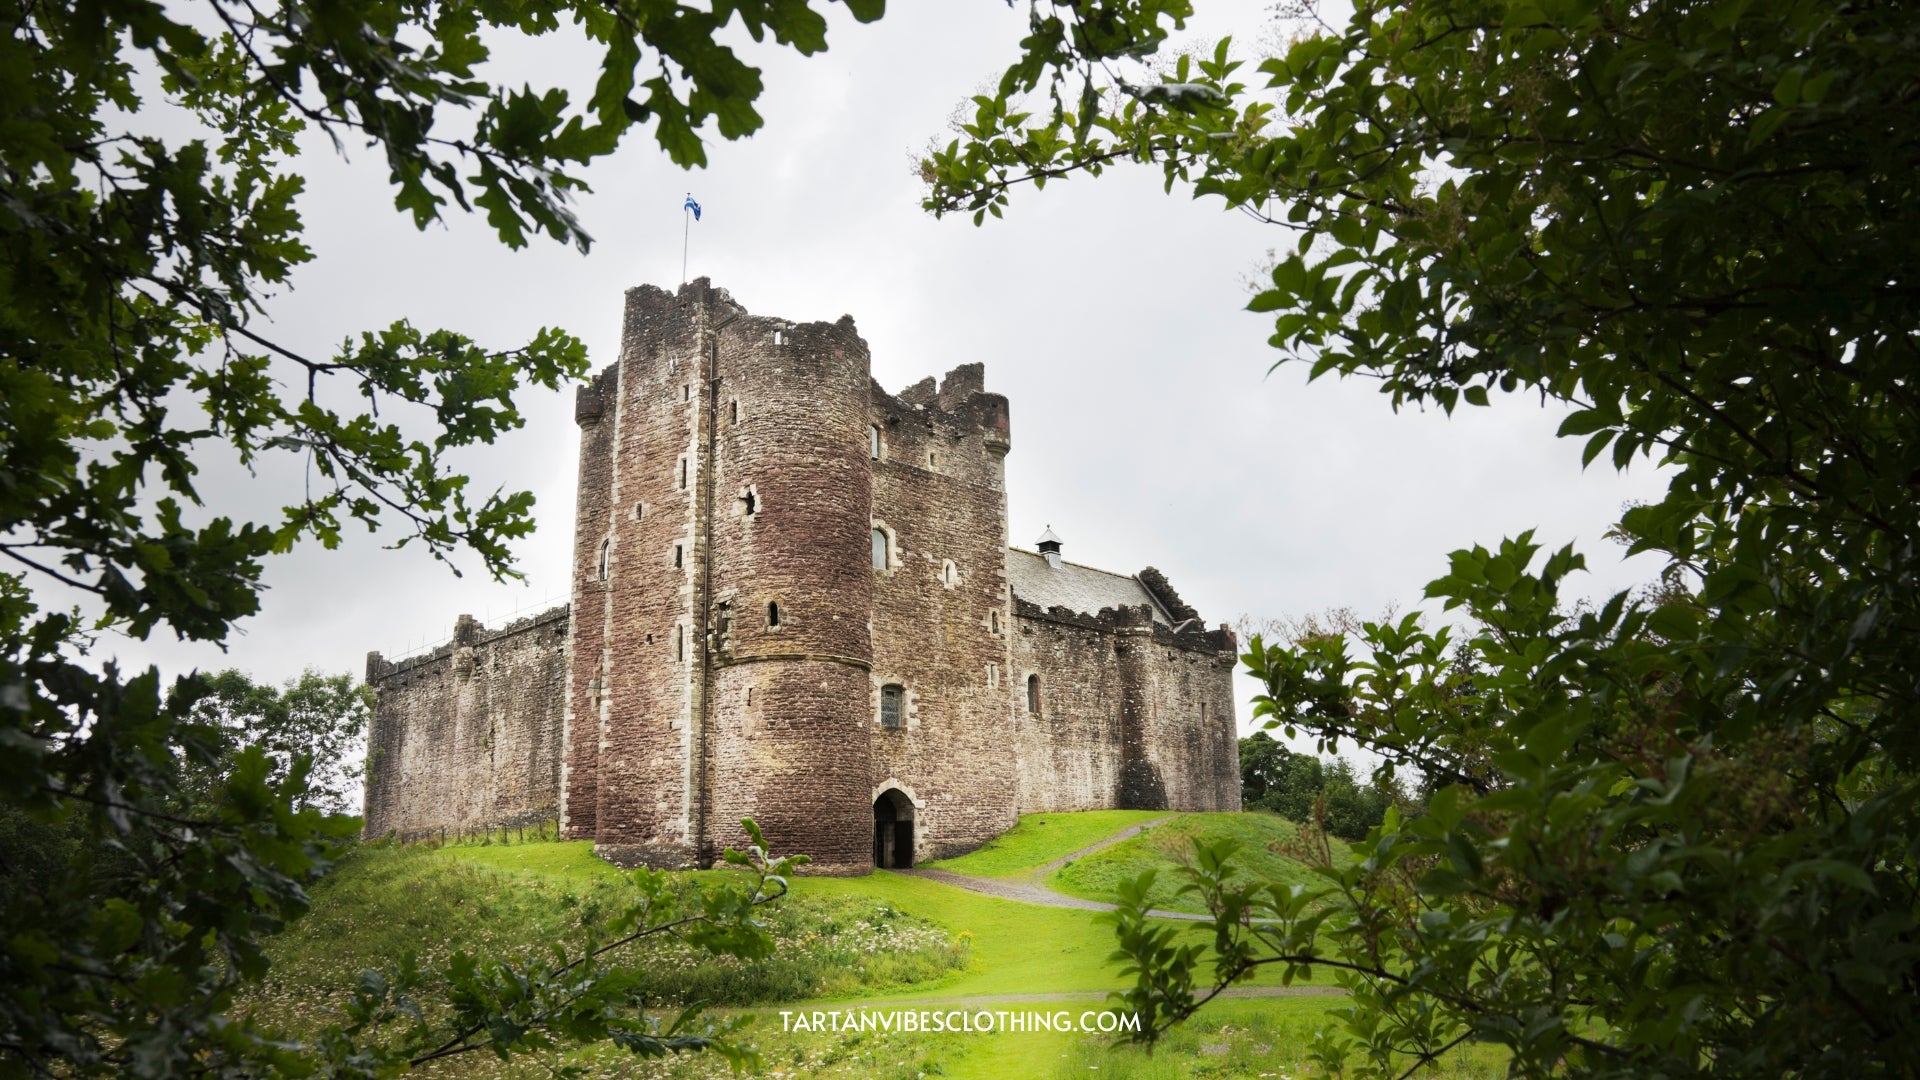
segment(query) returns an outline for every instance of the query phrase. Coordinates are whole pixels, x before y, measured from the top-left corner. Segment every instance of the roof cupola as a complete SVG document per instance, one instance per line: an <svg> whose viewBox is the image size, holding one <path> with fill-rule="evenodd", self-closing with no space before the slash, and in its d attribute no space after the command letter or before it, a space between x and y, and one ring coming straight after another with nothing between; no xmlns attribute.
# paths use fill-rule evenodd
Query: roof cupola
<svg viewBox="0 0 1920 1080"><path fill-rule="evenodd" d="M1039 553L1044 556L1049 566L1054 569L1058 569L1062 566L1060 538L1048 526L1036 543L1036 548Z"/></svg>

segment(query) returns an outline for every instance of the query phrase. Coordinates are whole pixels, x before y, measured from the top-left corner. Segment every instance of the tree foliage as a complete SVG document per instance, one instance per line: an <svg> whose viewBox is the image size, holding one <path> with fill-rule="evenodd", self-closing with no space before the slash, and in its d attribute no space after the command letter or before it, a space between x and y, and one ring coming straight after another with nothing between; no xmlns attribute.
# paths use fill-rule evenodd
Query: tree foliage
<svg viewBox="0 0 1920 1080"><path fill-rule="evenodd" d="M182 754L181 798L185 806L204 805L217 783L237 765L239 755L248 747L257 746L269 759L272 779L284 779L304 763L307 785L294 804L296 810L312 807L326 814L354 814L359 808L367 737L373 704L371 688L344 674L326 676L310 669L278 688L257 682L234 668L205 677L206 695L193 706L191 733L213 743L216 756L207 767Z"/></svg>
<svg viewBox="0 0 1920 1080"><path fill-rule="evenodd" d="M1623 593L1586 610L1567 602L1584 556L1521 536L1457 552L1426 594L1466 618L1457 634L1413 617L1375 622L1344 638L1283 645L1255 639L1245 661L1265 686L1257 715L1333 747L1351 740L1424 775L1436 790L1423 817L1390 816L1317 893L1228 883L1225 849L1201 852L1190 880L1219 913L1210 947L1192 946L1123 905L1120 938L1138 983L1130 997L1160 1031L1218 988L1265 964L1296 978L1331 973L1354 992L1343 1034L1328 1035L1324 1056L1396 1076L1468 1039L1502 1043L1523 1075L1886 1075L1912 1070L1905 1034L1920 1024L1920 502L1920 338L1920 8L1898 3L1571 0L1361 0L1345 28L1322 27L1249 68L1230 45L1147 68L1056 68L1052 85L1087 84L1075 107L1036 108L1018 79L981 98L964 136L924 161L931 210L1001 215L1013 189L1136 160L1291 235L1249 308L1271 314L1278 363L1375 380L1394 405L1481 406L1520 390L1569 405L1560 435L1582 440L1587 462L1664 461L1672 478L1663 500L1626 511L1618 527L1634 549L1667 559L1671 585L1657 603Z"/></svg>
<svg viewBox="0 0 1920 1080"><path fill-rule="evenodd" d="M1384 775L1363 780L1343 757L1321 758L1291 750L1262 730L1239 740L1243 808L1269 810L1294 822L1322 829L1328 834L1352 842L1364 839L1370 829L1383 823L1389 808L1409 806L1409 801L1396 776Z"/></svg>
<svg viewBox="0 0 1920 1080"><path fill-rule="evenodd" d="M316 1068L355 1075L399 1067L340 1042L318 1049L281 1042L226 1013L237 985L265 971L261 937L306 907L302 883L322 871L337 831L315 807L315 755L235 743L207 720L209 683L88 659L99 632L217 644L259 607L264 561L306 540L333 547L349 525L389 527L439 559L470 551L490 575L513 576L508 544L533 528L530 494L476 491L449 456L521 426L515 393L578 379L588 368L582 343L552 328L521 344L484 345L452 329L357 326L336 351L272 335L263 305L312 254L302 239L296 147L303 134L373 147L387 168L397 207L422 228L450 211L478 211L510 247L538 232L585 250L590 238L569 207L588 166L641 127L680 165L703 163L702 136L741 137L759 128L760 73L715 36L736 25L756 42L811 55L826 48L824 6L807 3L538 0L446 4L406 0L210 0L191 6L140 0L25 1L0 14L0 534L0 811L7 873L50 883L0 910L0 1075L176 1075ZM581 102L559 88L497 86L488 75L489 42L568 29L598 52L598 79ZM198 482L200 465L223 454L250 469L277 455L304 463L309 481L277 515L233 519ZM474 996L474 1013L514 1031L522 1014ZM878 19L883 0L844 0L855 19ZM575 1016L562 1034L613 1030ZM65 609L60 589L84 598L86 612Z"/></svg>

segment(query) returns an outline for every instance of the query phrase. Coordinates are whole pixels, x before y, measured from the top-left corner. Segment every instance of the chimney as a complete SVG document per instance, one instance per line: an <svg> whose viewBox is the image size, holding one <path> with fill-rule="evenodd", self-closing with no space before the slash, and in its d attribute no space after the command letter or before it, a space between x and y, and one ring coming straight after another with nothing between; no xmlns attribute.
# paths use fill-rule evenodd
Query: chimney
<svg viewBox="0 0 1920 1080"><path fill-rule="evenodd" d="M1059 537L1052 532L1050 525L1035 544L1038 552L1043 555L1051 568L1058 570L1061 566L1061 542Z"/></svg>

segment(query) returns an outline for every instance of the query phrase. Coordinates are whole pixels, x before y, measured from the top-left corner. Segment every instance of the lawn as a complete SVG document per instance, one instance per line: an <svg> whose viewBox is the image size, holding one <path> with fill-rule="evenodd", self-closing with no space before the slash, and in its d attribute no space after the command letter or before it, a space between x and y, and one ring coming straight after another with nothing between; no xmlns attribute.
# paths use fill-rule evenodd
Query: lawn
<svg viewBox="0 0 1920 1080"><path fill-rule="evenodd" d="M975 851L956 858L928 863L928 867L977 876L1002 878L1020 876L1094 844L1126 828L1170 816L1166 811L1113 810L1072 813L1049 813L1022 815L1015 827Z"/></svg>
<svg viewBox="0 0 1920 1080"><path fill-rule="evenodd" d="M1051 875L1044 884L1058 892L1086 899L1112 902L1118 883L1152 869L1159 872L1149 898L1155 908L1195 912L1202 910L1196 898L1179 892L1183 880L1177 869L1184 864L1195 838L1208 843L1231 839L1241 845L1236 860L1244 875L1317 889L1325 882L1294 856L1306 845L1296 824L1266 812L1183 814L1168 822L1067 865ZM1350 857L1346 843L1328 839L1332 857L1336 862Z"/></svg>
<svg viewBox="0 0 1920 1080"><path fill-rule="evenodd" d="M1125 982L1111 962L1112 929L1095 913L1004 900L896 872L858 878L798 878L791 896L767 912L780 952L764 965L718 963L665 949L624 954L668 998L696 995L723 1003L722 1016L753 1016L749 1038L760 1050L764 1077L928 1078L1146 1079L1198 1077L1307 1078L1306 1048L1343 997L1298 996L1219 1000L1149 1054L1100 1034L1036 1030L989 1034L784 1030L780 1011L865 1009L1067 1014L1109 1008L1104 995ZM616 909L629 875L594 858L588 843L546 842L445 847L368 845L351 854L315 889L313 913L272 942L273 975L248 1004L298 1030L310 1029L352 974L412 950L429 962L459 948L512 955L573 934ZM965 872L1015 878L1138 822L1167 815L1148 812L1101 812L1083 815L1033 815L995 846L940 865ZM1175 837L1233 835L1261 845L1284 839L1285 823L1260 815L1189 815L1065 868L1084 896L1131 870L1174 865ZM732 1075L717 1056L640 1061L608 1046L595 1045L547 1062L501 1063L479 1053L435 1064L426 1075L467 1078L548 1076L550 1065L578 1066L586 1076L686 1080ZM1489 1077L1501 1072L1496 1059L1476 1050L1455 1055L1440 1076Z"/></svg>
<svg viewBox="0 0 1920 1080"><path fill-rule="evenodd" d="M588 841L442 847L369 844L352 851L313 891L313 910L270 943L271 972L246 1001L297 1032L313 1029L362 970L383 968L411 952L423 967L442 964L455 952L547 963L551 943L569 943L576 956L588 930L606 923L633 895L629 875L593 857ZM968 966L967 942L944 927L857 892L797 894L762 910L777 951L770 959L751 963L709 956L668 937L629 945L620 958L645 973L642 984L655 1000L744 1005L859 993L884 993L950 981Z"/></svg>

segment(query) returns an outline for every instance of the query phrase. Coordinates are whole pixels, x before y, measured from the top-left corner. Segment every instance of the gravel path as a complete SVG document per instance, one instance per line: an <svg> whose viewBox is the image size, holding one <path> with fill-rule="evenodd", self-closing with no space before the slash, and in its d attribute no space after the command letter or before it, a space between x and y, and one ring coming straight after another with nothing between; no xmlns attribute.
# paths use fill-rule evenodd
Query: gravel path
<svg viewBox="0 0 1920 1080"><path fill-rule="evenodd" d="M1115 911L1114 904L1071 897L1044 887L1040 882L1045 876L1071 862L1130 838L1147 829L1173 819L1170 815L1125 828L1100 841L1041 866L1027 879L1002 879L971 876L938 869L903 869L894 872L939 882L997 898L1061 908L1102 912ZM1189 921L1206 921L1208 916L1155 909L1148 913L1156 917Z"/></svg>
<svg viewBox="0 0 1920 1080"><path fill-rule="evenodd" d="M1074 861L1130 838L1150 828L1160 825L1173 819L1174 815L1167 815L1126 828L1089 846L1061 857L1038 868L1035 875L1042 878Z"/></svg>

